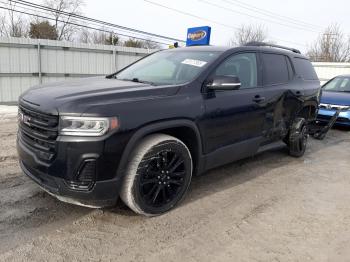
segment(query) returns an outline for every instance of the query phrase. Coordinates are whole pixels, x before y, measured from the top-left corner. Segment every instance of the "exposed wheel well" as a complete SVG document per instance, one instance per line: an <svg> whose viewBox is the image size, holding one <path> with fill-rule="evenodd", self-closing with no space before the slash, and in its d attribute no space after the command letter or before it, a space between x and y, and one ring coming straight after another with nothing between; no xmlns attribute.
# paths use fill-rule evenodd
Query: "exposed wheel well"
<svg viewBox="0 0 350 262"><path fill-rule="evenodd" d="M289 140L290 130L296 118L304 118L306 121L306 123L312 122L312 121L316 120L317 114L317 107L313 105L306 105L298 112L293 116L295 117L291 119L289 124L289 128L283 140L287 145L289 144Z"/></svg>
<svg viewBox="0 0 350 262"><path fill-rule="evenodd" d="M304 107L298 112L297 117L302 117L306 120L308 121L312 121L312 120L316 119L316 115L317 109L316 107L312 105L309 105Z"/></svg>

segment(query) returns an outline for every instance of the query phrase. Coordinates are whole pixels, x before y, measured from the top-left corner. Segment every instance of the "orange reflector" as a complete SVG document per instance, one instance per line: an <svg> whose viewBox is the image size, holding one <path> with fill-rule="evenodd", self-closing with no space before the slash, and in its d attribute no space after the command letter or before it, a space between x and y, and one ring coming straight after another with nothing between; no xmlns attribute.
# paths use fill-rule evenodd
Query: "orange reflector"
<svg viewBox="0 0 350 262"><path fill-rule="evenodd" d="M111 118L110 127L111 130L117 129L119 127L119 123L117 118L115 117L113 118Z"/></svg>

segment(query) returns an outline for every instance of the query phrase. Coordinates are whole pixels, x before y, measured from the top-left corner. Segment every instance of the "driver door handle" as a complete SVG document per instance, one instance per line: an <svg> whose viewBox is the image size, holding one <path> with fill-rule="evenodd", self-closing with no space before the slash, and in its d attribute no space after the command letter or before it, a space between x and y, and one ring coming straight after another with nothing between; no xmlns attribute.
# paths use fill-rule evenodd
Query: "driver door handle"
<svg viewBox="0 0 350 262"><path fill-rule="evenodd" d="M254 96L253 100L254 102L259 103L265 101L265 97L259 96L261 95L257 95L255 96Z"/></svg>

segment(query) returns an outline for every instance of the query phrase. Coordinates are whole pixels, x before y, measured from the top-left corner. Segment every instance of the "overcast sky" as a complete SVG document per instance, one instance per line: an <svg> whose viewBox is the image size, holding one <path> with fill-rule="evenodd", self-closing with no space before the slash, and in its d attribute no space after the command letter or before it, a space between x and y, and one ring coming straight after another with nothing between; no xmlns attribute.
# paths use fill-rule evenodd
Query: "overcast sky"
<svg viewBox="0 0 350 262"><path fill-rule="evenodd" d="M277 43L305 50L307 45L317 38L319 32L332 23L338 23L346 34L350 34L350 0L344 0L295 0L291 1L263 0L240 0L240 2L256 7L258 12L253 12L251 7L243 8L241 4L235 0L178 0L174 1L150 0L113 0L85 0L83 11L86 16L95 18L121 25L155 33L182 39L186 39L186 32L188 27L207 25L212 27L211 45L226 45L234 33L234 28L242 24L262 24L267 28L270 38ZM204 20L186 15L151 4L152 2L208 19ZM261 8L284 17L269 16L263 15ZM35 0L38 4L40 1Z"/></svg>

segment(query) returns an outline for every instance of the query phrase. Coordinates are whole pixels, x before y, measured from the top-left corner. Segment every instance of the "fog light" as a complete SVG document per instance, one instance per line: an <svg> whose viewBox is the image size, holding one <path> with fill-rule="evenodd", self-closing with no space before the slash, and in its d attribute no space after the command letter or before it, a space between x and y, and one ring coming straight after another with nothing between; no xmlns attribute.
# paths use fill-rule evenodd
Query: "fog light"
<svg viewBox="0 0 350 262"><path fill-rule="evenodd" d="M69 188L73 189L74 190L84 191L88 191L92 188L94 183L92 182L84 182L70 181L66 181L67 184Z"/></svg>
<svg viewBox="0 0 350 262"><path fill-rule="evenodd" d="M96 161L94 160L86 160L84 164L81 167L77 175L76 180L77 181L67 181L67 185L72 189L77 190L87 191L91 189L93 186L95 182L96 178Z"/></svg>
<svg viewBox="0 0 350 262"><path fill-rule="evenodd" d="M94 160L86 160L82 167L81 168L78 173L77 180L83 182L90 182L95 180L96 166L96 161Z"/></svg>

